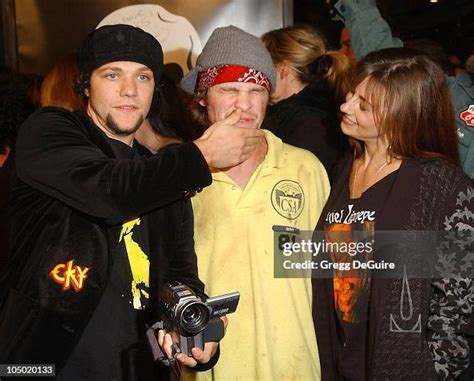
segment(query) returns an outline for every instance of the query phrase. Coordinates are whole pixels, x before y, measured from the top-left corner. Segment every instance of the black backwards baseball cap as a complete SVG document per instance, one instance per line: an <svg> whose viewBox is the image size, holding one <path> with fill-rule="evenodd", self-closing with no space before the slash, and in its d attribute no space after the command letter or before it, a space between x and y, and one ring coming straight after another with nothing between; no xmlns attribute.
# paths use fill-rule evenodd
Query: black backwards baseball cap
<svg viewBox="0 0 474 381"><path fill-rule="evenodd" d="M97 29L88 34L78 51L78 65L82 75L90 75L93 71L101 66L110 62L121 61L129 61L143 64L153 71L156 86L158 85L163 68L163 51L161 45L155 37L139 28L123 24L103 26Z"/></svg>

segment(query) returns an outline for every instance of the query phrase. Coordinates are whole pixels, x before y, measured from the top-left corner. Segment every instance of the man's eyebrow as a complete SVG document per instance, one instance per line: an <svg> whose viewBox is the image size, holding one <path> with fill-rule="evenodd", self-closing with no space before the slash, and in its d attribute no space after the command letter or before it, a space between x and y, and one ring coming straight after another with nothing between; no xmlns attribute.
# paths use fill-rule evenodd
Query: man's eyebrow
<svg viewBox="0 0 474 381"><path fill-rule="evenodd" d="M124 70L120 67L116 66L106 66L102 68L97 71L101 72L109 70L121 72ZM152 72L152 70L146 66L143 66L136 69L136 72Z"/></svg>
<svg viewBox="0 0 474 381"><path fill-rule="evenodd" d="M150 68L146 66L143 66L139 68L136 70L142 72L146 71L149 72L153 72Z"/></svg>
<svg viewBox="0 0 474 381"><path fill-rule="evenodd" d="M117 71L121 71L123 70L119 67L115 66L106 66L97 70L99 71L97 72L103 72L108 70Z"/></svg>

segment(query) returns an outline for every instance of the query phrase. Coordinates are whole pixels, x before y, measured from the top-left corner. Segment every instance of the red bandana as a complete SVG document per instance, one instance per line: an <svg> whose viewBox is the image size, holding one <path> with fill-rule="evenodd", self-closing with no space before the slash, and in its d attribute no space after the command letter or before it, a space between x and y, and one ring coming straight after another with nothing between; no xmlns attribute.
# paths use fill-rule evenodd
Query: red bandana
<svg viewBox="0 0 474 381"><path fill-rule="evenodd" d="M196 93L202 93L210 87L218 84L232 82L243 82L254 83L263 86L270 94L270 83L268 78L260 71L243 66L237 65L224 65L213 67L199 73L196 86Z"/></svg>

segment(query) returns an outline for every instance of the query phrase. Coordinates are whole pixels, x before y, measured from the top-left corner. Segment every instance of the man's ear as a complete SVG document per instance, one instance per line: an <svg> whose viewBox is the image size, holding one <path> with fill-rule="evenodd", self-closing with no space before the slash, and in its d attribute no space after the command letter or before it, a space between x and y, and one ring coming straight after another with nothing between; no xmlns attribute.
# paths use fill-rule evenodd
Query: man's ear
<svg viewBox="0 0 474 381"><path fill-rule="evenodd" d="M198 103L202 106L205 107L207 107L207 104L206 97L201 97L203 98L200 98Z"/></svg>

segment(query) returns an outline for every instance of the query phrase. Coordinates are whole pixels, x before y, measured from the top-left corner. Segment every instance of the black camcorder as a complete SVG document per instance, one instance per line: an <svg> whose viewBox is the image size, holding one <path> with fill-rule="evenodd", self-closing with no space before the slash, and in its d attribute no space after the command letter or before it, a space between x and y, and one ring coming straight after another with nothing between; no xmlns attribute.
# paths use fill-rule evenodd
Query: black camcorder
<svg viewBox="0 0 474 381"><path fill-rule="evenodd" d="M240 296L240 292L235 292L210 298L204 302L187 286L178 282L164 285L160 293L160 301L162 308L162 323L155 328L165 329L172 337L177 353L184 353L192 357L191 349L195 347L203 349L206 342L219 342L224 336L224 324L220 317L236 311ZM162 357L161 350L152 344L152 351L156 360ZM149 340L151 334L156 338L156 333L147 333ZM157 350L161 356L158 356Z"/></svg>

